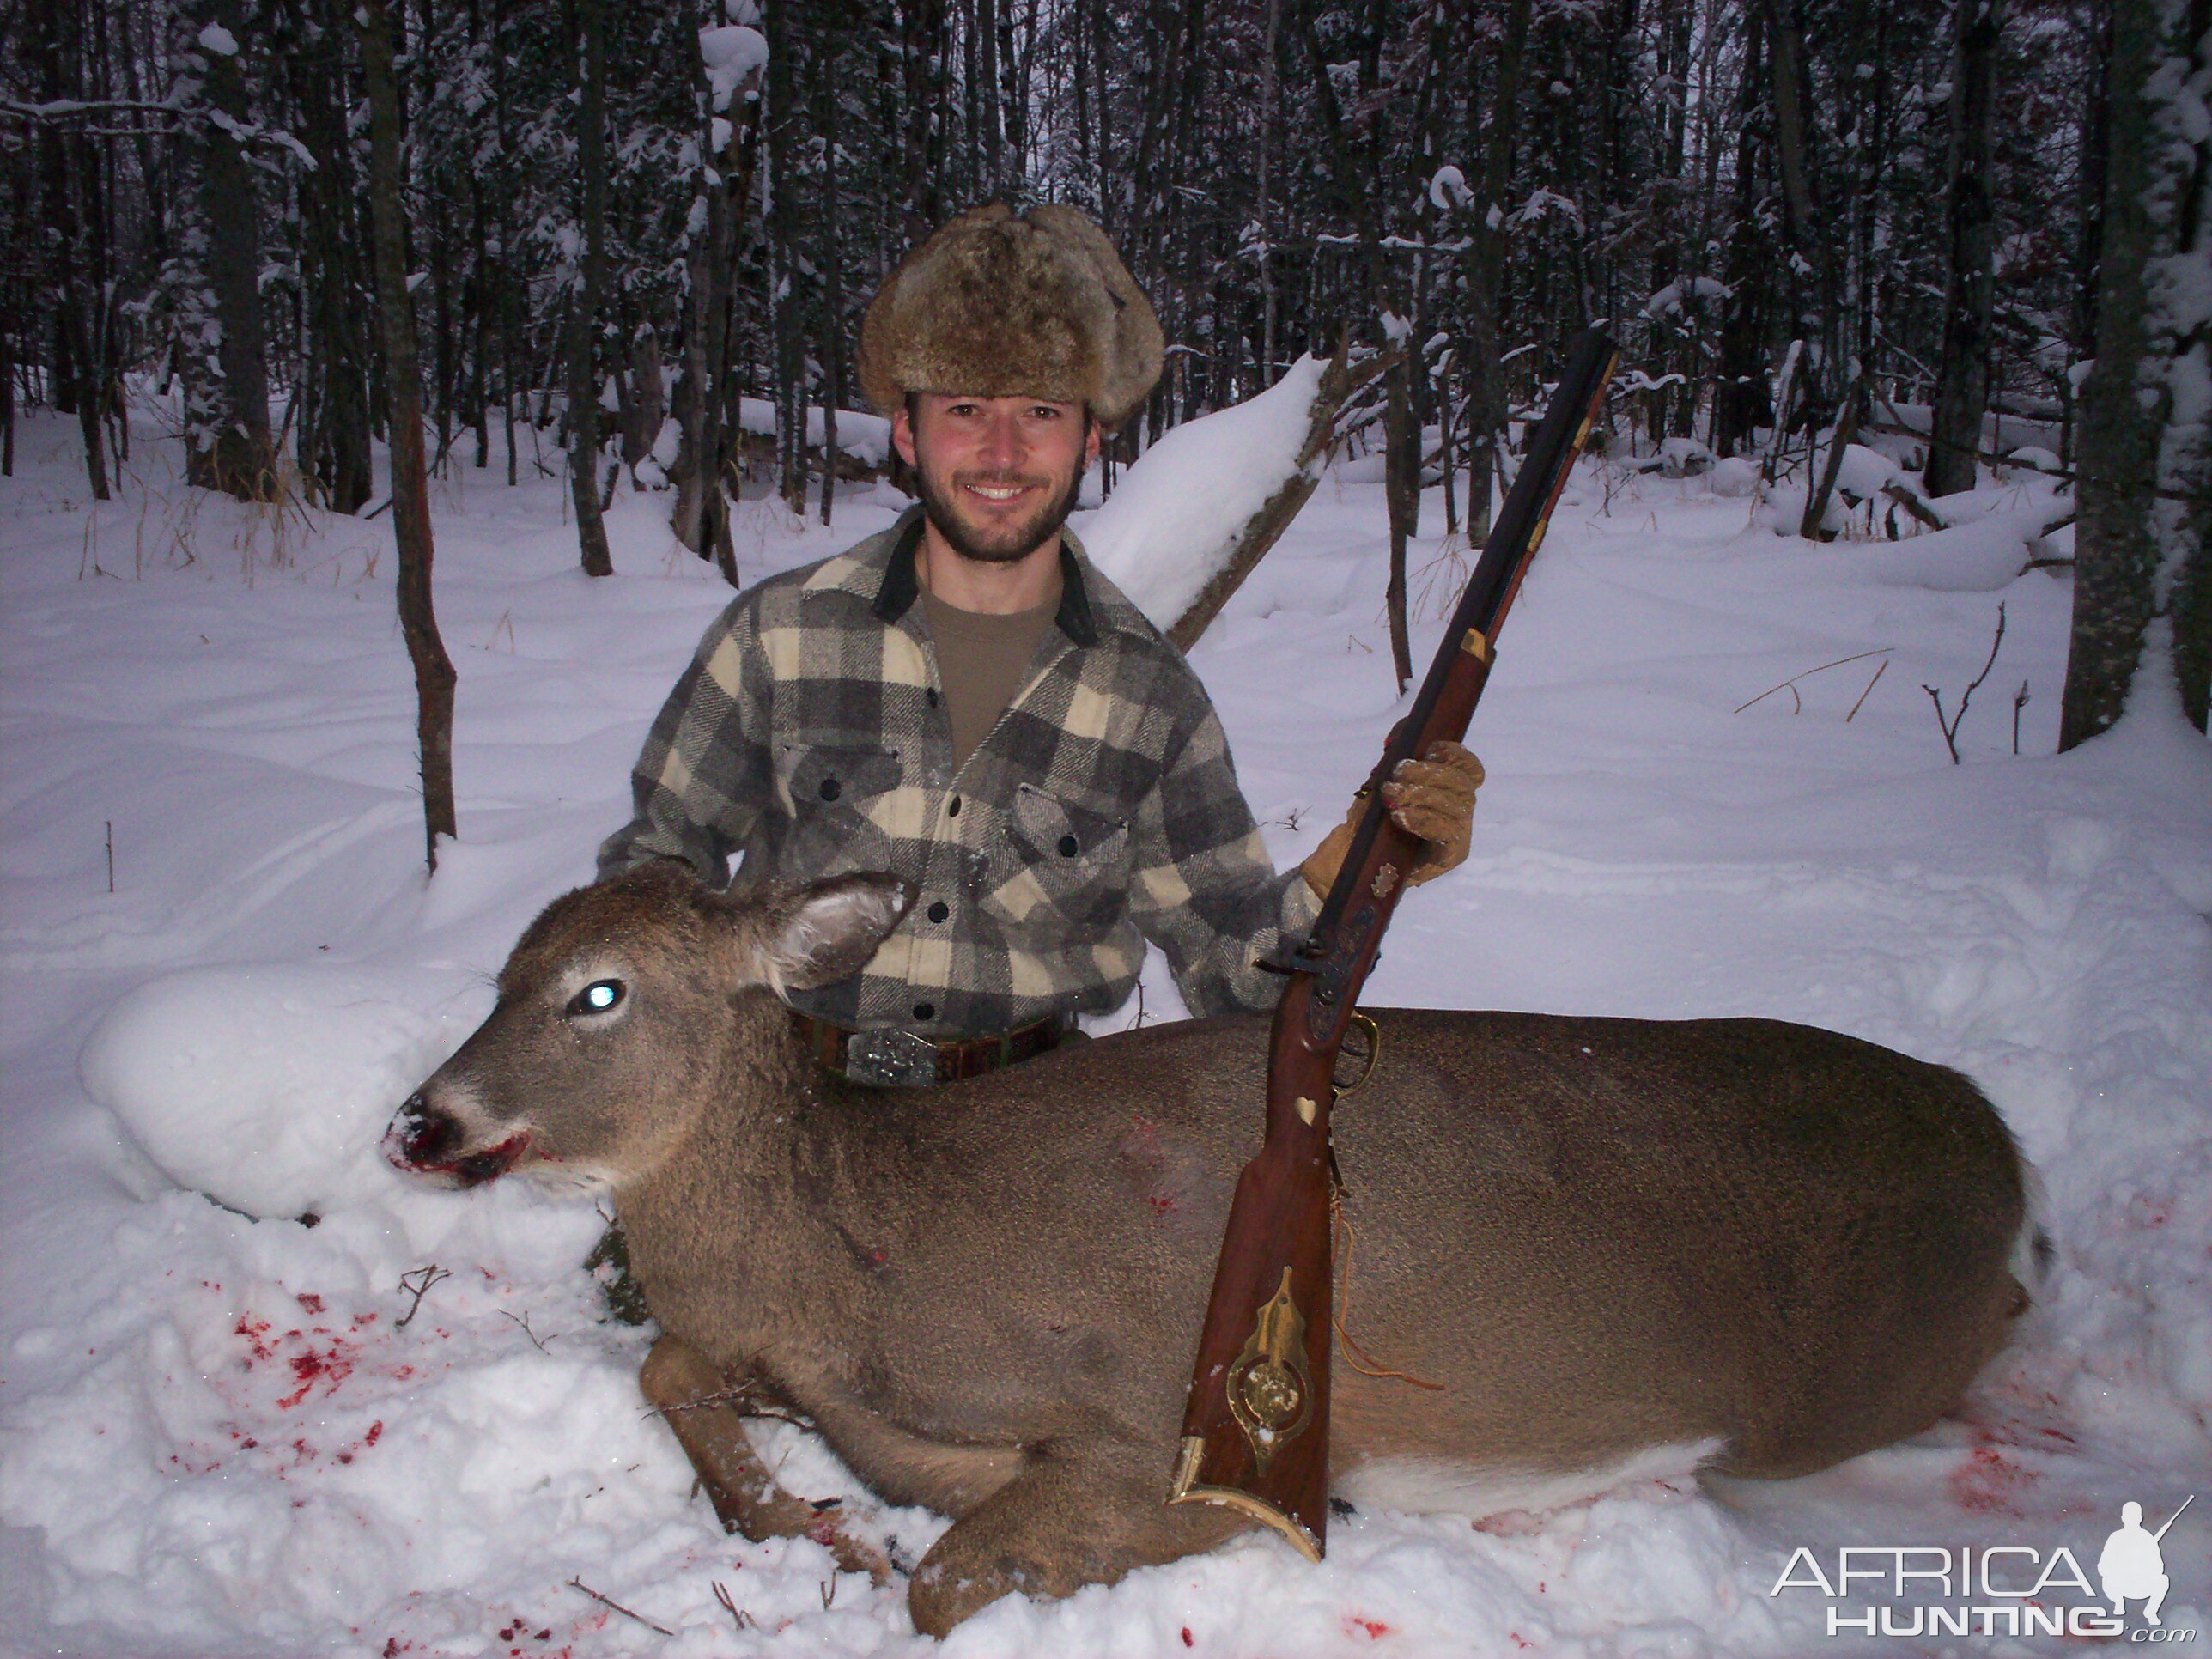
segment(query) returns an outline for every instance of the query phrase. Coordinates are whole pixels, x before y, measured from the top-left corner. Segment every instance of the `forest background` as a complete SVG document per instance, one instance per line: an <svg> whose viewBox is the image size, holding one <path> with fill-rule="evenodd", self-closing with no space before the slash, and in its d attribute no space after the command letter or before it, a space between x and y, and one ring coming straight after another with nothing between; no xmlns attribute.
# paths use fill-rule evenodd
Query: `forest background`
<svg viewBox="0 0 2212 1659"><path fill-rule="evenodd" d="M1388 453L1395 630L1423 483L1442 483L1449 526L1480 543L1516 428L1576 329L1602 322L1626 348L1607 441L1624 460L1690 470L1742 453L1776 470L1885 428L1922 439L1923 501L1971 488L2011 416L2039 422L2032 465L2079 478L2075 623L2063 744L2116 719L2154 617L2168 616L2185 712L2202 727L2212 677L2212 127L2209 0L10 0L0 15L0 464L11 470L19 404L75 414L95 499L129 466L128 389L149 386L178 412L191 483L260 501L394 515L404 567L428 596L429 527L419 477L459 468L568 477L584 568L611 570L600 515L616 489L665 489L673 533L733 576L726 503L748 488L830 519L836 480L895 467L876 425L847 412L860 313L885 272L950 215L982 202L1068 201L1097 217L1155 301L1170 344L1161 385L1111 447L1104 483L1169 428L1266 389L1298 355L1348 345L1383 365L1346 416ZM438 670L411 624L418 678ZM372 454L397 436L385 486Z"/></svg>

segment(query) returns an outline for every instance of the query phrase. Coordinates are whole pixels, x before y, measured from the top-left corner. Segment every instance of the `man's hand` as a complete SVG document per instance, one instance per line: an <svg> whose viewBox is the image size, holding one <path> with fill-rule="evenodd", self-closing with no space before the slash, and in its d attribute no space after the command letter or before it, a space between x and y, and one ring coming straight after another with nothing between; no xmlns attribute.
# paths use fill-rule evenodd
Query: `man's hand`
<svg viewBox="0 0 2212 1659"><path fill-rule="evenodd" d="M1408 878L1410 884L1419 884L1457 866L1468 855L1476 793L1486 775L1480 760L1460 744L1442 739L1431 744L1424 759L1402 761L1382 789L1394 823L1425 842L1422 860ZM1325 896L1334 884L1364 809L1364 801L1356 799L1344 823L1332 830L1299 869L1317 896Z"/></svg>

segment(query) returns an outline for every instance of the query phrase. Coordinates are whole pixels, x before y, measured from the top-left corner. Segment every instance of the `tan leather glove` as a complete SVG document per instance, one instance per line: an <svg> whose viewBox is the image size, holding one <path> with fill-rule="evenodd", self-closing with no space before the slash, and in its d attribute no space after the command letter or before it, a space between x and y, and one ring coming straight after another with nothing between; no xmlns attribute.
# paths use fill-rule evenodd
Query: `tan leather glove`
<svg viewBox="0 0 2212 1659"><path fill-rule="evenodd" d="M1382 787L1383 798L1397 826L1421 838L1425 844L1420 863L1408 878L1409 884L1422 884L1457 866L1468 855L1476 793L1486 775L1477 757L1457 743L1440 739L1430 746L1424 759L1402 761ZM1356 799L1345 821L1333 830L1300 866L1301 873L1317 896L1325 897L1334 883L1366 805Z"/></svg>

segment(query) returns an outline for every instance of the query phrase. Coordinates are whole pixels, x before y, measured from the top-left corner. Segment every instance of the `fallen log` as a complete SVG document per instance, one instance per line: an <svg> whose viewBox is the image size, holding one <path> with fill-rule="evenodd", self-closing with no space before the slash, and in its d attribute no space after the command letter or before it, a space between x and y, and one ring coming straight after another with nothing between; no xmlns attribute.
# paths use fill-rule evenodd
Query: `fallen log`
<svg viewBox="0 0 2212 1659"><path fill-rule="evenodd" d="M1079 530L1087 552L1179 648L1188 651L1314 493L1328 456L1340 438L1340 420L1347 404L1395 360L1387 352L1354 361L1342 344L1326 365L1310 356L1293 365L1279 385L1260 397L1174 428L1132 466L1108 502ZM1302 410L1273 410L1268 401L1297 395L1310 386Z"/></svg>

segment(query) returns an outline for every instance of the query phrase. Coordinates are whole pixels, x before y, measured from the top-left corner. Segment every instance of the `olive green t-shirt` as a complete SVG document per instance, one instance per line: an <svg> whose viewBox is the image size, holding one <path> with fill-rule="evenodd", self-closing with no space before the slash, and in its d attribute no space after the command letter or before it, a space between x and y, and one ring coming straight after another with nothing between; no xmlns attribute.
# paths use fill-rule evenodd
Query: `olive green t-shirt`
<svg viewBox="0 0 2212 1659"><path fill-rule="evenodd" d="M936 645L946 708L952 731L956 765L963 764L984 739L1024 684L1042 639L1054 625L1060 599L1058 593L1038 608L1009 614L985 614L955 608L924 588L920 596L928 627Z"/></svg>

